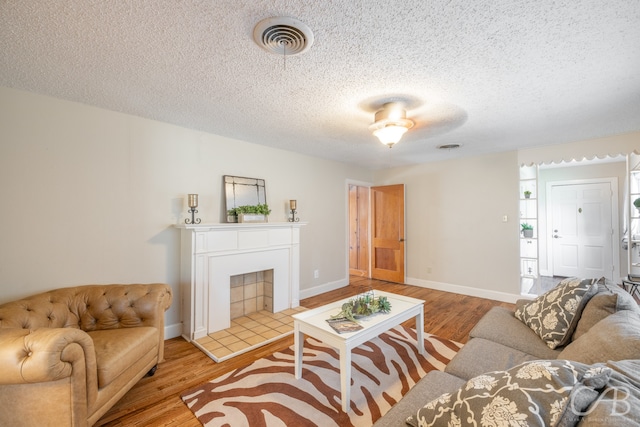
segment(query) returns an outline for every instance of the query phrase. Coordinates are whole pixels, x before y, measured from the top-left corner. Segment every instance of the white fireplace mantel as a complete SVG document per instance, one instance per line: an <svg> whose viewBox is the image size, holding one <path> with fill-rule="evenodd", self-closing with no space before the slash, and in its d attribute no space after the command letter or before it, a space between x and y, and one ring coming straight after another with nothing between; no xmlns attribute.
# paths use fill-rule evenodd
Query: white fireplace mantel
<svg viewBox="0 0 640 427"><path fill-rule="evenodd" d="M273 294L273 311L276 312L299 306L300 248L300 227L307 223L258 223L178 225L181 230L181 267L180 290L182 297L182 318L183 328L182 335L188 340L200 339L210 333L230 327L230 278L235 275L273 269L274 273Z"/></svg>

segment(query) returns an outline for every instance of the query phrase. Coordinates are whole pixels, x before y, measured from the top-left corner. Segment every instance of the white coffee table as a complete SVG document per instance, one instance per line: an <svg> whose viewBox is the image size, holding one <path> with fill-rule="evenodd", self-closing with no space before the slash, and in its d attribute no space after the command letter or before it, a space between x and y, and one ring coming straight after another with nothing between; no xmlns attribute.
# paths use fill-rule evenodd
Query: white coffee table
<svg viewBox="0 0 640 427"><path fill-rule="evenodd" d="M339 334L332 328L326 320L331 316L339 313L343 304L353 298L348 298L297 314L293 315L294 320L295 378L300 379L302 375L302 359L305 334L321 341L339 350L340 360L341 394L343 412L348 412L350 403L351 355L351 350L405 321L415 317L416 321L417 341L417 347L420 354L424 356L424 329L423 300L381 291L374 291L376 296L386 296L391 304L391 309L389 313L380 313L358 320L364 329L353 332Z"/></svg>

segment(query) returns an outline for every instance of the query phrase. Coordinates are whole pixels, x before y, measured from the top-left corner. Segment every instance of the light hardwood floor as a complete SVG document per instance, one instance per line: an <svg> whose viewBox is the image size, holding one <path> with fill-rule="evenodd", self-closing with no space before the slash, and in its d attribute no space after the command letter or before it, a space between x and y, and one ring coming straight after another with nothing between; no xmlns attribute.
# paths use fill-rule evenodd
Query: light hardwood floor
<svg viewBox="0 0 640 427"><path fill-rule="evenodd" d="M293 335L218 364L180 337L165 341L165 361L159 364L156 374L152 377L144 378L125 395L97 424L107 426L166 426L197 427L201 425L179 397L180 393L232 370L246 365L260 358L293 345ZM302 300L301 305L308 308L314 308L336 300L352 296L365 289L371 288L409 296L425 300L425 331L449 339L463 343L467 341L469 332L481 317L492 307L496 305L513 308L512 304L422 288L413 286L352 277L350 286ZM404 323L408 326L415 326L414 319Z"/></svg>

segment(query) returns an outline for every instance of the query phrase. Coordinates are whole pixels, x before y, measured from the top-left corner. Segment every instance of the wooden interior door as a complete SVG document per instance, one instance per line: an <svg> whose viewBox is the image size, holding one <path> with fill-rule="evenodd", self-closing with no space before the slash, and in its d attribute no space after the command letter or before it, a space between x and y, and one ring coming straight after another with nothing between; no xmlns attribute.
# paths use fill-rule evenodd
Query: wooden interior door
<svg viewBox="0 0 640 427"><path fill-rule="evenodd" d="M404 229L404 184L371 187L371 241L372 245L371 252L371 267L372 278L399 283L404 283L405 246Z"/></svg>
<svg viewBox="0 0 640 427"><path fill-rule="evenodd" d="M369 278L369 235L368 231L369 225L369 188L355 185L349 185L349 274Z"/></svg>

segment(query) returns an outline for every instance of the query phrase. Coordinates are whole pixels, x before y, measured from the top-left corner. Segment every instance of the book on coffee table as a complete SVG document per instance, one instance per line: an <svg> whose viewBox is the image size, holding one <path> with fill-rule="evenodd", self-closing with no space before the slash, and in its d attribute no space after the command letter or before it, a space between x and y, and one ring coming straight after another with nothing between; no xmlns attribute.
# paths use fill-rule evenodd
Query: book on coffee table
<svg viewBox="0 0 640 427"><path fill-rule="evenodd" d="M326 320L333 329L339 334L343 333L354 332L363 329L363 326L351 320L344 318L337 318L335 319L328 319Z"/></svg>

